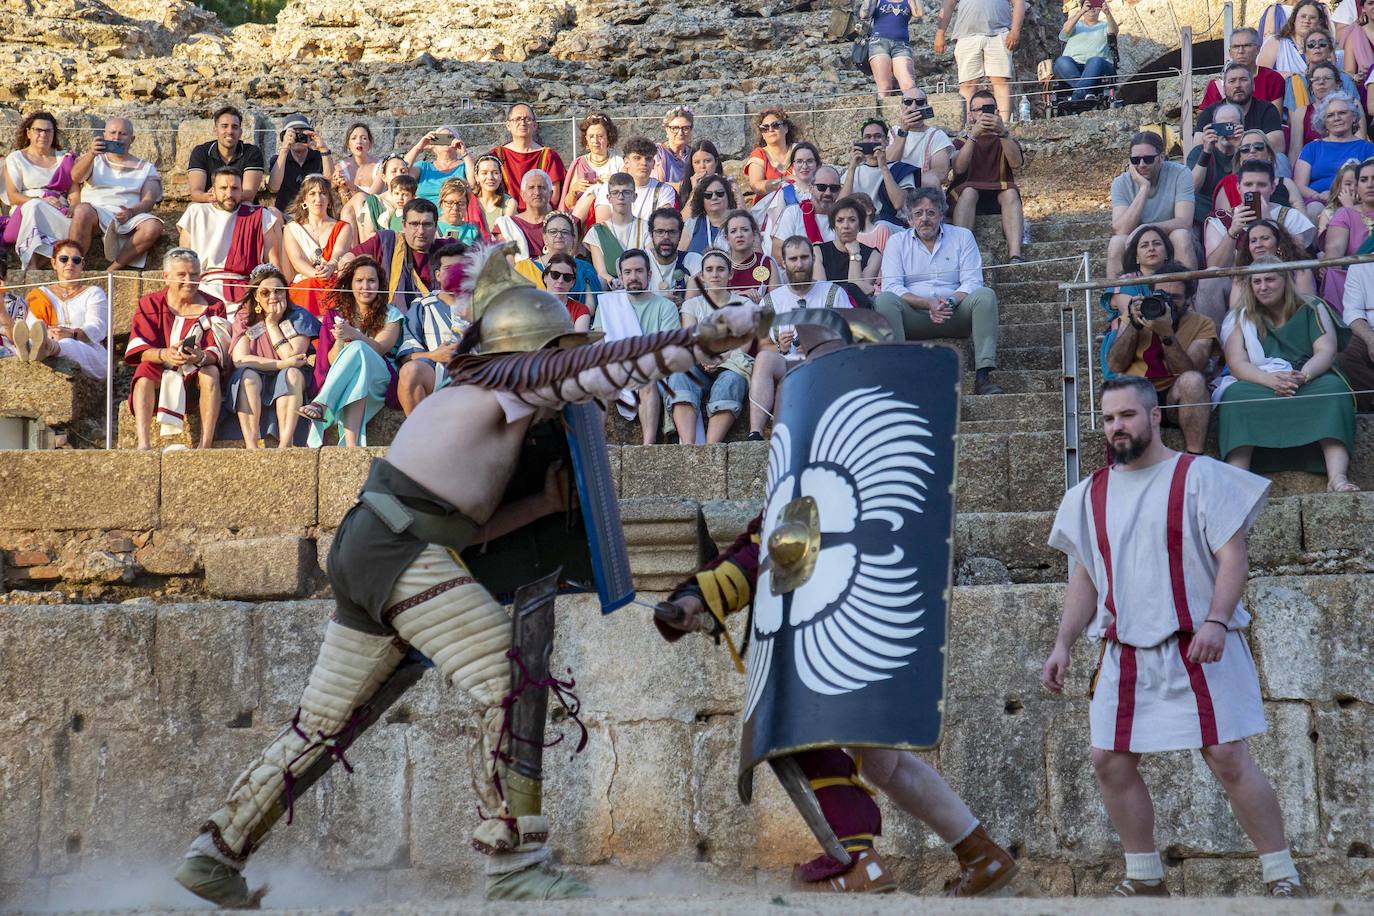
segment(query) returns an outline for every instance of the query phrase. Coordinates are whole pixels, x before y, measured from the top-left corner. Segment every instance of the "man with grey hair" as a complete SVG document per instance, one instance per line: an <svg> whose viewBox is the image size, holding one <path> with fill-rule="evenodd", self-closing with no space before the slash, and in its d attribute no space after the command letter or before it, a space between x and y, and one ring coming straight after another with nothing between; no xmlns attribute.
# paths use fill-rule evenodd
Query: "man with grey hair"
<svg viewBox="0 0 1374 916"><path fill-rule="evenodd" d="M1186 163L1192 172L1193 184L1197 199L1203 202L1203 207L1195 207L1194 219L1198 224L1208 215L1217 185L1233 171L1233 159L1243 130L1244 111L1232 102L1222 102L1215 107L1212 121L1202 132L1202 142L1189 152Z"/></svg>
<svg viewBox="0 0 1374 916"><path fill-rule="evenodd" d="M1254 96L1254 78L1249 68L1241 64L1231 63L1225 69L1222 76L1223 82L1224 101L1238 106L1243 114L1242 123L1245 130L1262 130L1274 149L1284 149L1284 143L1282 119L1279 110L1274 104ZM1198 113L1193 140L1194 146L1201 145L1206 128L1211 125L1217 109L1222 102L1218 102Z"/></svg>
<svg viewBox="0 0 1374 916"><path fill-rule="evenodd" d="M920 340L945 337L972 337L975 357L975 394L999 394L1004 390L990 379L995 368L998 331L998 303L994 291L983 285L981 256L971 230L945 223L946 209L945 197L939 189L922 187L906 190L910 229L891 235L883 254L881 291L874 306L892 324L895 340Z"/></svg>
<svg viewBox="0 0 1374 916"><path fill-rule="evenodd" d="M141 297L132 319L124 362L136 368L128 402L136 424L138 449L151 449L151 426L156 419L162 438L180 437L189 405L199 400L200 448L211 448L221 403L220 370L225 364L231 337L223 302L200 291L201 267L199 256L190 248L180 247L169 250L162 261L166 288Z"/></svg>
<svg viewBox="0 0 1374 916"><path fill-rule="evenodd" d="M1228 53L1229 63L1245 66L1252 73L1253 93L1256 98L1280 105L1285 96L1286 82L1283 76L1273 69L1257 65L1258 52L1262 43L1257 28L1244 27L1233 29ZM1204 109L1222 100L1224 87L1222 76L1209 80L1199 107Z"/></svg>
<svg viewBox="0 0 1374 916"><path fill-rule="evenodd" d="M135 138L132 122L124 117L111 117L106 123L102 133L72 165L72 183L79 186L80 201L73 210L70 236L88 251L97 230L104 234L104 250L112 271L144 266L147 253L162 235L164 222L152 212L163 197L162 181L153 163L132 155L129 151Z"/></svg>

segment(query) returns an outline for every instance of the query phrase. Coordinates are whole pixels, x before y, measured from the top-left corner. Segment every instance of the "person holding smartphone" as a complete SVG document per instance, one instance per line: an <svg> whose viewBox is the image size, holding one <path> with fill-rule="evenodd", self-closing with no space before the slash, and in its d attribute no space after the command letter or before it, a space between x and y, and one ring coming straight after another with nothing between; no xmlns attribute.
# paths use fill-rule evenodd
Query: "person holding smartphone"
<svg viewBox="0 0 1374 916"><path fill-rule="evenodd" d="M457 128L453 126L444 126L425 134L404 156L410 168L410 173L418 182L417 195L438 205L444 183L453 178L466 179L475 173L475 162ZM433 154L433 161L419 159L426 150Z"/></svg>
<svg viewBox="0 0 1374 916"><path fill-rule="evenodd" d="M1216 188L1221 181L1233 172L1233 165L1240 136L1244 133L1243 121L1244 115L1239 107L1231 103L1222 102L1216 107L1212 122L1202 131L1202 143L1191 150L1187 157L1186 164L1191 170L1196 199L1205 204L1195 208L1195 218L1199 223L1208 215L1205 202L1213 200Z"/></svg>
<svg viewBox="0 0 1374 916"><path fill-rule="evenodd" d="M851 148L849 167L844 172L839 197L844 198L855 192L867 194L877 205L881 213L890 219L895 217L904 199L903 188L920 186L921 182L920 168L901 161L889 162L888 153L889 141L887 125L882 119L872 118L863 123L859 140Z"/></svg>
<svg viewBox="0 0 1374 916"><path fill-rule="evenodd" d="M1058 36L1064 44L1063 53L1052 63L1055 76L1069 85L1071 91L1070 102L1096 100L1098 91L1107 78L1116 75L1116 68L1110 54L1108 37L1118 34L1118 25L1104 0L1081 0L1079 8L1069 16Z"/></svg>
<svg viewBox="0 0 1374 916"><path fill-rule="evenodd" d="M296 115L288 117L279 135L280 147L269 174L268 188L275 195L274 204L278 212L286 212L298 195L306 176L315 174L332 175L334 170L332 151L324 144L308 121L303 116Z"/></svg>
<svg viewBox="0 0 1374 916"><path fill-rule="evenodd" d="M945 132L931 123L935 113L925 90L920 87L902 90L898 119L891 132L886 154L887 160L892 163L903 162L920 170L919 184L939 189L948 181L954 150L953 142Z"/></svg>
<svg viewBox="0 0 1374 916"><path fill-rule="evenodd" d="M101 134L73 164L72 182L79 186L79 201L73 209L70 237L81 245L83 253L89 251L97 231L104 234L104 251L111 271L143 267L147 253L163 234L164 222L152 212L162 199L163 185L154 163L129 154L129 149L134 139L133 123L124 117L108 118Z"/></svg>

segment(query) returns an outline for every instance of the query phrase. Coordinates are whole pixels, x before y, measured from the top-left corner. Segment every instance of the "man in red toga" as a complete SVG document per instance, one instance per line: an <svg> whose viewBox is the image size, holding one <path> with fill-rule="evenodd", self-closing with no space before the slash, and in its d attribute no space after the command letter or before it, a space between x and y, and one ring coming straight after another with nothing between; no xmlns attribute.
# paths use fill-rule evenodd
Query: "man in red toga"
<svg viewBox="0 0 1374 916"><path fill-rule="evenodd" d="M490 153L500 161L505 188L514 197L518 211L526 210L526 204L521 193L522 180L525 174L534 169L540 169L548 174L555 188L561 187L566 174L566 168L558 154L552 147L537 145L536 140L538 123L532 107L525 103L514 103L508 111L507 127L512 139L504 145L493 148Z"/></svg>
<svg viewBox="0 0 1374 916"><path fill-rule="evenodd" d="M1124 847L1127 872L1115 891L1118 896L1169 896L1155 839L1152 799L1138 770L1141 754L1196 748L1223 785L1237 819L1256 846L1270 896L1307 897L1292 860L1275 791L1250 755L1245 739L1266 730L1256 670L1243 631L1251 616L1240 602L1248 576L1247 534L1262 508L1270 485L1265 479L1209 458L1170 451L1159 438L1161 412L1152 382L1129 375L1103 384L1102 419L1114 462L1064 495L1048 543L1070 556L1072 569L1056 644L1042 671L1042 683L1053 692L1062 692L1073 643L1085 629L1105 645L1090 688L1091 758L1106 809Z"/></svg>

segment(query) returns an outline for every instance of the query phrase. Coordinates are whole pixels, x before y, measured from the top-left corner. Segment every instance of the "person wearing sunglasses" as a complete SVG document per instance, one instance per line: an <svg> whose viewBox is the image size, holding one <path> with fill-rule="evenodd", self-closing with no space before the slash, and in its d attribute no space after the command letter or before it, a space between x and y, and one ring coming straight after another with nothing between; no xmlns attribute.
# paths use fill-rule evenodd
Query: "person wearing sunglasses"
<svg viewBox="0 0 1374 916"><path fill-rule="evenodd" d="M1284 140L1282 119L1278 109L1272 104L1256 98L1253 92L1253 78L1248 68L1242 65L1230 64L1223 70L1224 100L1199 112L1193 136L1194 147L1202 144L1204 131L1212 124L1217 110L1223 102L1233 104L1241 109L1244 129L1262 129L1271 143L1280 149Z"/></svg>
<svg viewBox="0 0 1374 916"><path fill-rule="evenodd" d="M727 214L737 206L733 187L724 175L712 174L698 180L695 185L688 209L692 215L687 217L680 245L682 250L701 255L711 248L725 250L727 246L724 237L724 220Z"/></svg>
<svg viewBox="0 0 1374 916"><path fill-rule="evenodd" d="M828 164L816 169L811 188L811 200L789 205L783 209L775 224L772 246L775 261L782 262L782 243L784 239L799 235L806 237L814 246L834 240L835 234L830 218L831 208L839 198L841 189L843 185L838 170Z"/></svg>
<svg viewBox="0 0 1374 916"><path fill-rule="evenodd" d="M563 301L573 322L574 332L585 332L590 330L592 318L591 313L587 306L572 295L579 265L578 261L571 255L565 252L561 252L548 257L541 275L542 287L557 296Z"/></svg>
<svg viewBox="0 0 1374 916"><path fill-rule="evenodd" d="M920 181L924 186L939 188L948 183L954 152L954 144L947 133L930 123L934 113L925 90L919 87L902 91L898 120L892 131L887 153L888 162L903 162L920 170Z"/></svg>
<svg viewBox="0 0 1374 916"><path fill-rule="evenodd" d="M785 111L779 107L769 107L757 113L755 125L758 143L746 159L744 174L750 190L746 204L757 198L774 191L793 175L789 159L794 145L800 138L798 130L788 118Z"/></svg>
<svg viewBox="0 0 1374 916"><path fill-rule="evenodd" d="M103 379L107 376L107 356L103 343L107 330L108 305L104 288L85 282L82 277L84 260L80 243L70 238L54 243L52 260L56 281L31 290L27 296L27 320L15 320L12 336L17 346L16 351L21 360L39 362L59 356L77 363L82 373L92 378Z"/></svg>
<svg viewBox="0 0 1374 916"><path fill-rule="evenodd" d="M543 248L537 257L516 260L513 266L515 271L543 289L543 275L551 258L557 255L566 255L574 259L575 276L570 295L580 302L591 305L590 298L602 290L602 284L595 267L590 261L579 257L580 247L577 224L569 214L561 211L553 211L545 216L543 223Z"/></svg>
<svg viewBox="0 0 1374 916"><path fill-rule="evenodd" d="M1236 177L1241 166L1244 162L1257 160L1267 162L1274 166L1276 175L1281 175L1280 156L1269 143L1263 131L1248 130L1241 134L1232 162L1231 173L1221 180L1214 191L1210 206L1212 211L1229 210L1238 204L1241 200ZM1302 199L1291 177L1278 177L1271 198L1272 203L1291 206ZM1209 205L1206 201L1199 199L1198 208Z"/></svg>
<svg viewBox="0 0 1374 916"><path fill-rule="evenodd" d="M951 223L972 230L978 214L1000 215L1010 263L1023 262L1024 213L1014 174L1024 166L1024 157L1018 142L1011 137L991 92L982 89L974 94L967 132L955 142L954 174L949 193L954 202Z"/></svg>
<svg viewBox="0 0 1374 916"><path fill-rule="evenodd" d="M1111 187L1112 225L1113 234L1109 241L1107 265L1108 278L1119 277L1122 271L1122 259L1127 245L1135 231L1143 225L1154 225L1167 234L1179 260L1191 269L1196 267L1197 261L1194 249L1193 225L1196 199L1191 171L1180 163L1166 161L1163 151L1165 143L1157 132L1141 130L1131 137L1128 168L1113 180Z"/></svg>
<svg viewBox="0 0 1374 916"><path fill-rule="evenodd" d="M920 168L901 161L890 162L888 155L889 139L887 125L882 119L872 118L863 123L859 139L851 148L848 167L845 171L839 196L846 197L857 191L866 194L879 205L886 218L895 218L900 204L904 199L903 188L916 186L922 183Z"/></svg>
<svg viewBox="0 0 1374 916"><path fill-rule="evenodd" d="M1257 63L1262 66L1271 67L1285 77L1305 72L1309 62L1306 57L1306 39L1314 32L1331 33L1330 21L1325 4L1318 0L1298 0L1288 18L1278 32L1265 40L1258 54Z"/></svg>

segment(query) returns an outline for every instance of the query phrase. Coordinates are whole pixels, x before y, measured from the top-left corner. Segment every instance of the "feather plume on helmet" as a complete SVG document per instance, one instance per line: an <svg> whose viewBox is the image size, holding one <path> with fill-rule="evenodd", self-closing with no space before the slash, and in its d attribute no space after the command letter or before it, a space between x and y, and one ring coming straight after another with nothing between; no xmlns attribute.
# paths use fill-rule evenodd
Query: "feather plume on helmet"
<svg viewBox="0 0 1374 916"><path fill-rule="evenodd" d="M476 244L466 252L458 269L449 273L445 289L469 301L472 323L459 341L458 353L484 354L538 350L555 343L560 347L576 346L599 339L600 333L575 332L564 302L534 285L511 268L510 257L519 251L513 243Z"/></svg>

